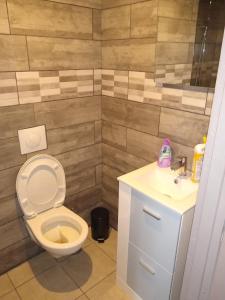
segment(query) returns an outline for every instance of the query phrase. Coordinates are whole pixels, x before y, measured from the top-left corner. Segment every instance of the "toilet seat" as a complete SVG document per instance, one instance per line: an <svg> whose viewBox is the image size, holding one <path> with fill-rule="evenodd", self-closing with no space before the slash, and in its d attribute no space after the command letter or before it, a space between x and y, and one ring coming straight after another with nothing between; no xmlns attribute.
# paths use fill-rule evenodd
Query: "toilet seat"
<svg viewBox="0 0 225 300"><path fill-rule="evenodd" d="M51 156L44 154L34 156L25 163L21 168L17 176L16 184L16 188L19 202L24 214L26 218L31 218L36 217L40 213L49 209L60 206L64 203L66 188L65 174L62 166L58 160Z"/></svg>
<svg viewBox="0 0 225 300"><path fill-rule="evenodd" d="M72 254L78 250L83 242L87 238L88 232L88 227L86 223L83 219L73 212L67 208L63 206L51 209L40 214L34 218L25 220L28 228L41 246L47 251L48 251L56 256L62 256L58 254L64 251L63 254L66 255ZM64 243L59 242L51 240L47 234L48 230L52 228L56 228L62 224L66 224L73 229L78 231L78 236L73 238L75 239Z"/></svg>
<svg viewBox="0 0 225 300"><path fill-rule="evenodd" d="M19 204L23 211L27 229L28 229L30 235L35 242L56 258L72 254L78 251L86 239L88 234L88 226L86 222L71 210L63 206L66 192L66 187L65 174L62 166L58 160L49 155L41 154L42 155L37 155L28 160L21 168L17 176L16 183L16 187Z"/></svg>

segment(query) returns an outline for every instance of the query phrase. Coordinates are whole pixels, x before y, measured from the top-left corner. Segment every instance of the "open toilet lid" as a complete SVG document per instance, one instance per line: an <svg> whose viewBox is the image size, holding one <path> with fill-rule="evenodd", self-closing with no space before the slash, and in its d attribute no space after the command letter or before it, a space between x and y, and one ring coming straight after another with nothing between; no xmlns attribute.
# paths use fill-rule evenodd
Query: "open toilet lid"
<svg viewBox="0 0 225 300"><path fill-rule="evenodd" d="M38 213L42 212L51 208L61 206L63 203L65 198L66 188L65 174L62 166L58 160L53 157L49 155L43 154L34 156L26 162L21 168L17 176L16 182L16 186L17 194L19 202L24 214L28 218L35 217Z"/></svg>

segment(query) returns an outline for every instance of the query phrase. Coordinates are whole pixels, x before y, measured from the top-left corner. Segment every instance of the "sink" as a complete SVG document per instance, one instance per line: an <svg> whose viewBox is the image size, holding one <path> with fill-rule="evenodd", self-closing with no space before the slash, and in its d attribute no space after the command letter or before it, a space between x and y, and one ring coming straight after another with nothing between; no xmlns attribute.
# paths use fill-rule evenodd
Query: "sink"
<svg viewBox="0 0 225 300"><path fill-rule="evenodd" d="M155 166L155 168L146 172L140 176L136 176L136 180L140 181L144 189L151 189L167 197L171 198L175 200L181 200L187 197L191 194L197 191L198 185L192 182L190 178L184 178L178 177L180 171L173 171L169 168L163 169Z"/></svg>
<svg viewBox="0 0 225 300"><path fill-rule="evenodd" d="M173 171L169 168L159 168L156 161L155 162L146 166L124 175L118 178L119 181L125 183L134 189L151 198L159 201L164 204L173 209L179 210L180 212L184 211L186 207L190 205L190 201L194 205L195 203L199 184L192 182L190 177L183 178L179 177L180 170Z"/></svg>

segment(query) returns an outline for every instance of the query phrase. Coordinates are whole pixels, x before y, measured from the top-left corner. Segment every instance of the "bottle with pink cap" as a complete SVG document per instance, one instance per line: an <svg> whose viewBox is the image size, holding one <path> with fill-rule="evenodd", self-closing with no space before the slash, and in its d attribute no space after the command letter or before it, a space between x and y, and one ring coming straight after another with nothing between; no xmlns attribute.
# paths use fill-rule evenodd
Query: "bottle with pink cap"
<svg viewBox="0 0 225 300"><path fill-rule="evenodd" d="M165 168L170 167L172 158L172 153L170 140L167 138L166 137L163 141L163 143L160 152L158 162L158 166L161 168Z"/></svg>

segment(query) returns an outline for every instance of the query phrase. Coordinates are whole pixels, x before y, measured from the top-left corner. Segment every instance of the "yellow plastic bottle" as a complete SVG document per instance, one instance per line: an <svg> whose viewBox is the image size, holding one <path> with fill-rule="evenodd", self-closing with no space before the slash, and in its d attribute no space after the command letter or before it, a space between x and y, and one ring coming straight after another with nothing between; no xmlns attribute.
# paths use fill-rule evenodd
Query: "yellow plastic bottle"
<svg viewBox="0 0 225 300"><path fill-rule="evenodd" d="M203 136L203 144L199 144L195 146L194 151L193 161L192 168L192 178L191 178L193 182L198 183L200 180L202 168L204 155L205 151L206 141L207 140L206 136Z"/></svg>

